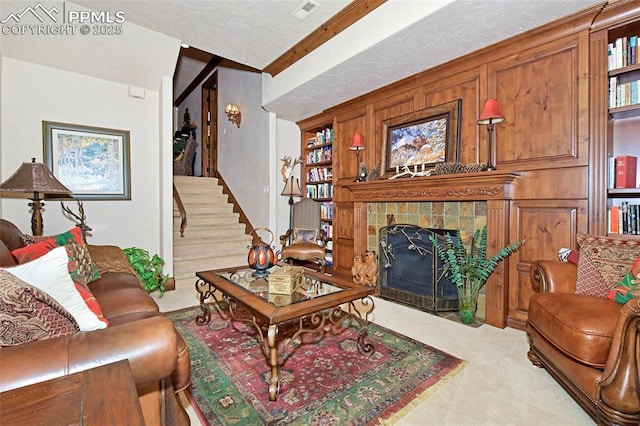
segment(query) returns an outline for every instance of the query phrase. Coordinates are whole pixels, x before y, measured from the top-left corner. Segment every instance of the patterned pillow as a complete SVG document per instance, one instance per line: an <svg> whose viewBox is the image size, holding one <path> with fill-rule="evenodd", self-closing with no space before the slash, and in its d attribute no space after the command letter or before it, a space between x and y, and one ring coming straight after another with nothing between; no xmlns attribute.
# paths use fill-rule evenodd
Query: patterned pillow
<svg viewBox="0 0 640 426"><path fill-rule="evenodd" d="M22 235L23 242L31 241L32 242L24 247L13 250L12 253L16 260L21 264L34 260L49 252L54 248L61 246L69 246L68 252L70 257L70 273L74 282L78 283L84 286L100 277L99 273L92 261L87 247L82 237L82 231L79 225L69 231L55 236L47 237L38 237Z"/></svg>
<svg viewBox="0 0 640 426"><path fill-rule="evenodd" d="M640 240L634 240L612 237L585 235L579 235L577 241L580 248L577 277L576 293L606 298L609 290L617 286L621 280L631 269L635 261L640 255Z"/></svg>
<svg viewBox="0 0 640 426"><path fill-rule="evenodd" d="M74 334L79 331L79 327L74 317L48 294L26 283L10 273L0 269L0 346L8 346L17 345L37 340L41 340Z"/></svg>
<svg viewBox="0 0 640 426"><path fill-rule="evenodd" d="M81 331L85 331L106 328L108 324L100 319L89 307L86 302L76 288L76 284L71 279L68 272L68 258L65 247L57 247L36 260L12 267L2 268L23 280L29 284L47 293L68 311L76 320Z"/></svg>

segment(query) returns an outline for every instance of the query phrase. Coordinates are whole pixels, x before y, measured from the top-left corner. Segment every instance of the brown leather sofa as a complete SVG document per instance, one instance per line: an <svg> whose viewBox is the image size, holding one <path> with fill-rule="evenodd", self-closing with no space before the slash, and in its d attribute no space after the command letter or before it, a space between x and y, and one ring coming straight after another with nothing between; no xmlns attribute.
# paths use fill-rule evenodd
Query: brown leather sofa
<svg viewBox="0 0 640 426"><path fill-rule="evenodd" d="M89 287L97 300L104 316L110 322L107 328L0 348L0 392L43 381L125 359L129 360L146 424L151 425L189 425L189 419L176 393L188 389L190 382L189 356L186 344L171 322L159 312L157 304L143 289L133 270L127 271L128 262L122 250L114 246L89 246L90 255L101 270L101 265L112 265L105 271L102 267L100 279L90 283ZM24 245L18 228L10 222L0 219L0 266L10 266L16 263L10 251Z"/></svg>
<svg viewBox="0 0 640 426"><path fill-rule="evenodd" d="M530 344L529 359L536 366L545 368L554 378L598 424L611 425L640 425L640 340L638 335L640 328L640 300L636 298L622 305L604 298L575 294L577 275L577 266L569 262L542 260L533 263L531 267L532 285L535 292L530 299L527 331Z"/></svg>

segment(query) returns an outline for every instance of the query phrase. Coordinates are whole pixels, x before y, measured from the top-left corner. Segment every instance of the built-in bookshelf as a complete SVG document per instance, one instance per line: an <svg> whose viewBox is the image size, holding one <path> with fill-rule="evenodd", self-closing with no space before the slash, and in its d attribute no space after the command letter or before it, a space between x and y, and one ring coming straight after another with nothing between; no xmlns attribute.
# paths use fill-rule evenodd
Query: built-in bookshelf
<svg viewBox="0 0 640 426"><path fill-rule="evenodd" d="M608 99L609 125L607 159L607 225L609 234L640 235L640 194L637 164L637 158L640 153L640 96L639 92L640 78L640 59L638 55L638 42L640 38L640 21L636 21L609 29L607 50L609 88Z"/></svg>
<svg viewBox="0 0 640 426"><path fill-rule="evenodd" d="M334 207L333 200L333 153L334 131L332 125L329 124L303 132L303 149L305 161L304 176L304 189L308 197L321 203L321 228L328 240L326 250L327 271L331 270L333 265L332 248Z"/></svg>

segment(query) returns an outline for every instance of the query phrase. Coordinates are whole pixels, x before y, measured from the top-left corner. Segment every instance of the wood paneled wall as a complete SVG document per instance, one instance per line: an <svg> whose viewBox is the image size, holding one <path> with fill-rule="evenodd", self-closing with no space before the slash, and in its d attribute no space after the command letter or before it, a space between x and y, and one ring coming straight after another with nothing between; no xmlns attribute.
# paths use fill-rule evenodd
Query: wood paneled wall
<svg viewBox="0 0 640 426"><path fill-rule="evenodd" d="M464 163L487 162L487 128L476 123L485 99L497 97L506 119L496 126L497 164L499 172L517 172L521 175L515 180L515 195L510 204L508 234L502 237L506 243L526 238L527 244L508 261L509 287L504 315L508 325L521 328L525 324L530 293L529 266L537 258L556 258L559 247L575 247L576 233L590 231L589 208L590 90L590 26L604 4L598 6L434 68L330 109L316 117L298 123L303 131L320 121L333 122L336 138L333 149L335 214L334 219L334 274L350 274L353 253L366 249L366 211L354 210L353 194L345 187L352 184L356 173L355 154L348 149L354 132L362 133L366 147L360 158L370 167L381 162L383 120L462 98L459 160Z"/></svg>

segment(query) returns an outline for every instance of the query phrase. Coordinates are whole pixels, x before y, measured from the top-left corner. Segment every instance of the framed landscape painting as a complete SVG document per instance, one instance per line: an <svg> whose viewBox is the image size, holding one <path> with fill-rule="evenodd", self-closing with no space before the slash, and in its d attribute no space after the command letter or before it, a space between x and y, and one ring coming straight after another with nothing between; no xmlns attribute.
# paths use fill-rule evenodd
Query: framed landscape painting
<svg viewBox="0 0 640 426"><path fill-rule="evenodd" d="M129 131L85 126L72 124L43 121L43 138L45 163L53 173L55 177L73 192L73 198L81 200L130 200L130 186Z"/></svg>
<svg viewBox="0 0 640 426"><path fill-rule="evenodd" d="M405 166L413 170L423 171L432 167L439 163L459 161L459 147L461 98L454 101L410 113L383 121L383 145L382 162L383 177L387 178L403 170Z"/></svg>

